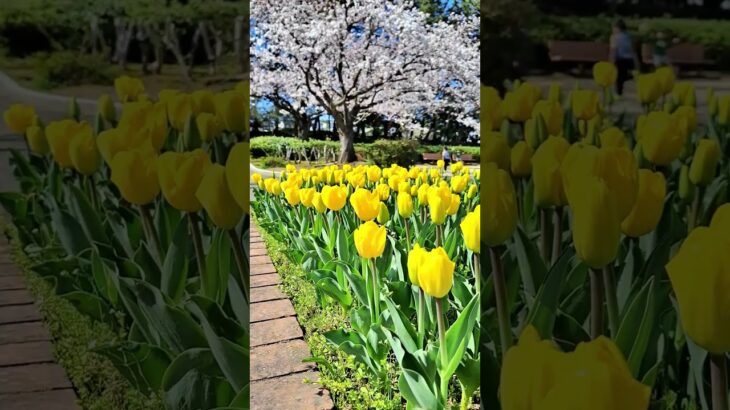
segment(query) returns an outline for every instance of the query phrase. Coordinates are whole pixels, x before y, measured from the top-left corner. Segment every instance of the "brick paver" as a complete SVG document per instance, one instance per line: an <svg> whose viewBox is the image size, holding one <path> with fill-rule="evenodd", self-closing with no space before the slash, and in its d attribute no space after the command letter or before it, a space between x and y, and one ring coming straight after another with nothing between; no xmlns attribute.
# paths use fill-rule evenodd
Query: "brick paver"
<svg viewBox="0 0 730 410"><path fill-rule="evenodd" d="M266 250L265 244L256 226L252 225L250 238L251 304L250 346L251 408L256 410L281 409L328 410L334 407L328 391L315 383L305 383L305 379L316 383L319 376L313 363L306 363L302 361L312 355L303 337L303 332L296 318L294 309L291 302L278 286L281 280Z"/></svg>

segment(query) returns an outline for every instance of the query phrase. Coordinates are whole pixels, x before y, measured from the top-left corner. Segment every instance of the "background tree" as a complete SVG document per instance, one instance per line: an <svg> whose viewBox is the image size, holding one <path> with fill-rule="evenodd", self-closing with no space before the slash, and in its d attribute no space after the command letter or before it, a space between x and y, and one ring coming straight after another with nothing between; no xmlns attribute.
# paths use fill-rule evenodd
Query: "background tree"
<svg viewBox="0 0 730 410"><path fill-rule="evenodd" d="M356 136L356 122L364 115L376 113L404 125L416 124L419 117L451 107L459 107L458 120L475 128L477 124L475 116L478 105L478 54L475 19L459 16L460 22L428 22L428 15L420 11L414 2L397 0L297 1L263 0L252 3L251 13L254 29L251 48L252 66L256 73L252 76L253 88L261 87L257 82L270 80L265 74L276 67L275 76L286 95L303 85L311 96L334 120L341 144L340 162L355 161L354 143Z"/></svg>

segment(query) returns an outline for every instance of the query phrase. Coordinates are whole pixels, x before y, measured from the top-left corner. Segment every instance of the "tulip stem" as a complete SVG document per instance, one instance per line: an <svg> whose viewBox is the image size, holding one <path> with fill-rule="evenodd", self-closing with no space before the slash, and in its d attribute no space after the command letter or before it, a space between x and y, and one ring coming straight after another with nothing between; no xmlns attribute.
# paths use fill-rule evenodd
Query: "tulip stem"
<svg viewBox="0 0 730 410"><path fill-rule="evenodd" d="M512 341L511 332L509 321L509 313L507 309L506 291L506 287L502 263L496 247L489 247L495 296L501 347L503 357L511 346Z"/></svg>
<svg viewBox="0 0 730 410"><path fill-rule="evenodd" d="M563 215L563 207L559 206L554 209L555 222L553 228L553 235L552 252L551 265L556 263L561 253L562 237Z"/></svg>
<svg viewBox="0 0 730 410"><path fill-rule="evenodd" d="M727 374L727 367L725 355L724 353L720 354L710 354L711 375L712 395L712 410L728 410Z"/></svg>
<svg viewBox="0 0 730 410"><path fill-rule="evenodd" d="M591 268L589 273L590 277L591 299L590 333L591 339L595 339L601 335L603 327L603 299L602 295L603 291L601 278L598 270Z"/></svg>
<svg viewBox="0 0 730 410"><path fill-rule="evenodd" d="M92 206L94 209L98 209L98 204L96 190L94 185L93 176L93 175L89 176L84 176L84 182L90 198Z"/></svg>
<svg viewBox="0 0 730 410"><path fill-rule="evenodd" d="M703 193L703 190L701 186L698 186L690 209L689 211L687 225L688 223L688 233L692 231L698 224L700 205Z"/></svg>
<svg viewBox="0 0 730 410"><path fill-rule="evenodd" d="M406 218L404 218L404 222L406 234L407 244L407 248L405 249L410 249L411 245L410 235L409 228L408 219Z"/></svg>
<svg viewBox="0 0 730 410"><path fill-rule="evenodd" d="M418 313L418 317L417 321L418 325L418 335L419 345L422 349L424 347L425 325L425 295L423 289L418 287L419 292Z"/></svg>
<svg viewBox="0 0 730 410"><path fill-rule="evenodd" d="M205 258L198 219L197 213L193 212L188 212L188 218L191 235L193 239L194 251L195 251L199 274L202 278L205 274Z"/></svg>
<svg viewBox="0 0 730 410"><path fill-rule="evenodd" d="M376 324L380 323L380 306L379 302L380 298L379 297L380 295L378 278L376 268L375 259L369 259L372 280L373 282L373 294L374 292L373 298L375 313L375 322Z"/></svg>
<svg viewBox="0 0 730 410"><path fill-rule="evenodd" d="M610 263L603 268L603 281L608 314L609 326L611 336L615 338L617 334L619 325L619 319L618 304L616 290L616 282L612 264Z"/></svg>
<svg viewBox="0 0 730 410"><path fill-rule="evenodd" d="M140 205L140 213L142 218L143 226L146 225L145 231L148 236L148 239L156 252L158 257L158 261L162 264L164 255L157 231L156 231L152 217L149 209L149 205Z"/></svg>
<svg viewBox="0 0 730 410"><path fill-rule="evenodd" d="M448 355L445 336L445 324L444 313L442 304L444 300L443 298L436 299L437 321L439 337L439 348L441 364L441 369L446 369L448 362ZM441 393L443 397L443 401L445 404L448 400L448 379L441 379Z"/></svg>
<svg viewBox="0 0 730 410"><path fill-rule="evenodd" d="M244 256L242 241L235 228L227 230L232 246L235 260L240 276L244 294L247 301L250 301L249 294L249 279L248 270L246 266L246 259Z"/></svg>
<svg viewBox="0 0 730 410"><path fill-rule="evenodd" d="M546 265L549 265L550 261L549 257L549 237L548 214L548 210L540 207L540 220L541 240L541 244L540 249L542 258Z"/></svg>
<svg viewBox="0 0 730 410"><path fill-rule="evenodd" d="M481 286L480 284L481 280L481 276L480 259L480 254L478 253L473 253L473 269L475 280L475 282L476 294L480 294Z"/></svg>

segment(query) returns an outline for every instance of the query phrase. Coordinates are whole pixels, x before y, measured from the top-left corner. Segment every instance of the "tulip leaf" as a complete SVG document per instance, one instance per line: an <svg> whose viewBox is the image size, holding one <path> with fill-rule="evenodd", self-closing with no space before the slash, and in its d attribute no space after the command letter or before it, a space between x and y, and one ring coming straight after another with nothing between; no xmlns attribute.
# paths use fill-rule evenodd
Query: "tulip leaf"
<svg viewBox="0 0 730 410"><path fill-rule="evenodd" d="M448 361L445 368L440 368L440 377L443 379L449 379L457 369L463 358L467 344L472 334L473 328L479 313L479 297L475 295L460 314L455 322L450 326L445 335L446 345L439 348L446 348Z"/></svg>
<svg viewBox="0 0 730 410"><path fill-rule="evenodd" d="M250 406L250 385L248 382L237 394L235 398L231 402L228 408L237 409L248 409Z"/></svg>
<svg viewBox="0 0 730 410"><path fill-rule="evenodd" d="M103 346L90 349L108 358L115 367L127 380L131 385L145 394L156 392L161 388L164 374L170 363L170 359L165 351L155 346L146 343L125 342L117 344Z"/></svg>
<svg viewBox="0 0 730 410"><path fill-rule="evenodd" d="M161 275L161 291L170 298L173 302L178 303L182 298L187 280L188 270L189 270L190 240L188 232L188 225L184 219L180 219L177 226L163 263Z"/></svg>
<svg viewBox="0 0 730 410"><path fill-rule="evenodd" d="M574 257L574 252L572 248L568 248L563 253L547 274L546 280L540 288L535 299L535 303L532 309L529 313L526 323L533 325L541 336L543 338L550 338L552 335L560 298L562 291L565 277L568 272L569 263Z"/></svg>
<svg viewBox="0 0 730 410"><path fill-rule="evenodd" d="M341 289L339 285L335 279L330 277L320 279L316 283L316 287L327 295L331 297L335 300L345 309L349 309L352 305L353 300L351 296L345 290Z"/></svg>
<svg viewBox="0 0 730 410"><path fill-rule="evenodd" d="M401 394L408 400L409 404L414 405L421 409L436 409L441 407L438 404L438 400L435 394L431 389L423 376L419 373L411 369L403 368L398 383Z"/></svg>
<svg viewBox="0 0 730 410"><path fill-rule="evenodd" d="M109 244L109 239L105 232L101 221L97 212L91 205L85 193L77 187L69 184L70 196L73 200L69 201L71 210L75 215L85 233L91 242Z"/></svg>
<svg viewBox="0 0 730 410"><path fill-rule="evenodd" d="M648 340L654 324L654 279L650 278L637 294L628 306L622 319L615 339L617 347L619 348L628 362L630 370L634 376L638 375L640 365L648 344Z"/></svg>
<svg viewBox="0 0 730 410"><path fill-rule="evenodd" d="M166 408L185 410L205 409L226 406L235 398L235 391L227 381L223 378L220 370L210 349L204 348L193 348L180 353L170 364L165 371L162 383Z"/></svg>
<svg viewBox="0 0 730 410"><path fill-rule="evenodd" d="M518 227L514 235L514 250L518 263L524 289L527 296L528 307L532 305L536 290L535 284L543 283L544 278L547 274L547 270L545 265L534 242L530 240L522 229Z"/></svg>
<svg viewBox="0 0 730 410"><path fill-rule="evenodd" d="M390 316L391 321L393 325L393 330L400 340L407 352L412 354L417 350L419 345L416 330L413 325L403 313L401 309L397 307L390 297L386 297L385 300Z"/></svg>
<svg viewBox="0 0 730 410"><path fill-rule="evenodd" d="M79 291L73 291L63 295L63 298L71 302L78 311L97 321L102 322L107 321L110 309L109 305L103 300L97 296L87 292Z"/></svg>
<svg viewBox="0 0 730 410"><path fill-rule="evenodd" d="M108 271L109 268L104 263L96 250L92 250L91 265L92 275L96 284L98 291L110 301L112 305L116 306L118 302L118 295L115 288L112 275Z"/></svg>
<svg viewBox="0 0 730 410"><path fill-rule="evenodd" d="M67 212L59 208L57 203L54 202L50 212L53 228L61 243L64 248L69 255L77 255L91 246L81 226L75 218Z"/></svg>

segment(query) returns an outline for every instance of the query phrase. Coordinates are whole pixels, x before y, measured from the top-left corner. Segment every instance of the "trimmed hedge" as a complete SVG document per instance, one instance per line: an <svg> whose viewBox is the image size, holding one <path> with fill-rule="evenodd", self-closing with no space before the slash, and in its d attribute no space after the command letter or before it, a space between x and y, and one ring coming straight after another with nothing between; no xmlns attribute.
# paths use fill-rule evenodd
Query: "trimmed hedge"
<svg viewBox="0 0 730 410"><path fill-rule="evenodd" d="M128 384L126 380L116 369L109 359L93 352L92 347L114 343L126 337L122 334L117 334L106 324L92 321L89 317L82 314L67 300L57 295L52 285L30 269L34 261L23 251L16 228L0 218L0 230L10 239L12 260L20 267L30 291L36 302L52 337L54 355L59 364L64 368L78 395L78 403L82 409L99 410L149 410L162 408L160 397L146 397Z"/></svg>
<svg viewBox="0 0 730 410"><path fill-rule="evenodd" d="M252 138L250 145L252 158L271 157L278 157L290 161L325 161L337 162L339 155L340 145L338 141L309 140L305 141L293 137L265 136ZM369 161L381 165L389 165L393 162L405 165L421 162L421 153L430 153L441 152L442 145L423 145L414 140L379 140L373 143L355 143L356 152ZM473 156L475 161L480 161L480 146L449 146L450 151L455 154L467 153Z"/></svg>
<svg viewBox="0 0 730 410"><path fill-rule="evenodd" d="M703 45L706 51L706 57L715 61L717 67L723 69L730 68L730 21L716 20L702 20L682 18L623 18L635 42L654 42L653 34L658 30L664 31L666 40L677 37L682 41ZM567 40L608 42L612 25L618 17L602 15L593 17L571 16L557 16L543 15L539 24L529 30L530 36L535 44L544 45L547 40Z"/></svg>

